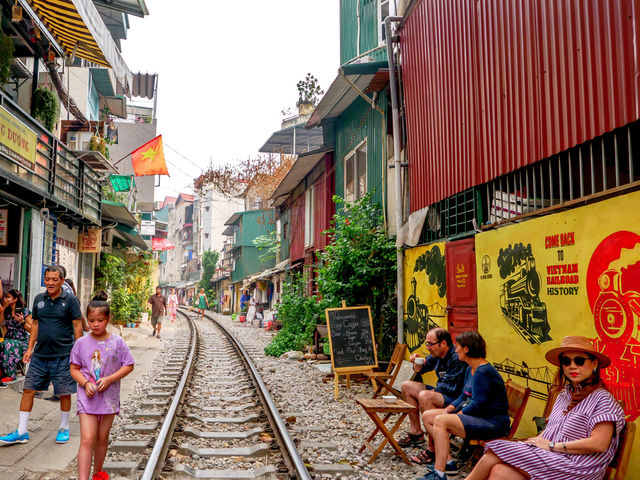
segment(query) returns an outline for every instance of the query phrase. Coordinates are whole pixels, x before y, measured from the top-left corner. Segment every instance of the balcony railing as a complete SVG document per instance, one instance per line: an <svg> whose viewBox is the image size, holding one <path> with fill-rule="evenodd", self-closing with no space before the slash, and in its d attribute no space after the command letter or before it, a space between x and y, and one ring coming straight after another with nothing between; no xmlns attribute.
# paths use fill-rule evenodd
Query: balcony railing
<svg viewBox="0 0 640 480"><path fill-rule="evenodd" d="M100 224L100 206L101 198L100 179L97 173L80 159L60 141L4 94L0 92L0 113L2 124L7 130L12 126L24 137L25 143L35 140L35 159L27 158L26 147L21 151L20 147L0 144L0 170L10 186L15 186L15 197L40 204L43 199L46 206L55 212L65 213L80 223Z"/></svg>

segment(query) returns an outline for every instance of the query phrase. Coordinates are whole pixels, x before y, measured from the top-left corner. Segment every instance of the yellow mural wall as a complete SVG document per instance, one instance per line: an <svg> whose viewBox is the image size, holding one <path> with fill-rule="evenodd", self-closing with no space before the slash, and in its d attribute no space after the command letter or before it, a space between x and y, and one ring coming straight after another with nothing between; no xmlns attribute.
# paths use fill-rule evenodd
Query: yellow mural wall
<svg viewBox="0 0 640 480"><path fill-rule="evenodd" d="M404 325L405 333L405 341L408 346L406 357L408 358L413 352L425 357L430 354L424 345L427 332L432 328L439 326L446 328L447 324L446 311L447 302L446 295L445 243L441 242L406 250L404 258L404 282L405 296L404 303L405 321Z"/></svg>
<svg viewBox="0 0 640 480"><path fill-rule="evenodd" d="M594 346L612 359L612 365L603 372L605 381L616 398L624 400L627 419L637 420L640 415L640 218L640 191L590 205L496 229L476 236L477 285L478 291L478 329L487 341L488 358L504 376L531 387L532 395L518 433L519 437L533 435L535 431L531 417L542 412L549 385L556 369L545 361L544 353L558 344L566 335L582 335L592 339ZM635 441L635 467L630 465L628 478L640 478L640 441Z"/></svg>

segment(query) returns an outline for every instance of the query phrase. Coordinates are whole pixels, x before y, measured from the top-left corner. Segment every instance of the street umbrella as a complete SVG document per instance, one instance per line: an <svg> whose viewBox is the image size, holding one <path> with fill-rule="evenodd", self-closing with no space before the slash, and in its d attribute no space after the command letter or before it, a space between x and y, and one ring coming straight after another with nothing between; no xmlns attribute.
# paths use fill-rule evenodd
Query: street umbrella
<svg viewBox="0 0 640 480"><path fill-rule="evenodd" d="M152 250L155 251L161 251L174 249L175 247L170 241L164 238L153 238L152 241Z"/></svg>

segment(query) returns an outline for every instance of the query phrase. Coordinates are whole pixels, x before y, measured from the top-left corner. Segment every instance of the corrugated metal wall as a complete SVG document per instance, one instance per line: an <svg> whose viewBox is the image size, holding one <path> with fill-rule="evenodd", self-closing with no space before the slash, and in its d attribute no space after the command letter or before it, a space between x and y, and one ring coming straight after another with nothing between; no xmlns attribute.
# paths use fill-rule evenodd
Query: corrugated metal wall
<svg viewBox="0 0 640 480"><path fill-rule="evenodd" d="M243 212L239 231L237 244L239 244L253 247L254 245L252 240L259 236L264 235L276 229L274 213L274 210L260 210Z"/></svg>
<svg viewBox="0 0 640 480"><path fill-rule="evenodd" d="M386 135L386 125L383 117L378 111L373 109L363 99L358 98L342 113L336 126L335 175L335 194L344 197L344 157L356 147L362 140L367 139L367 191L375 189L374 200L382 205L383 183L383 159ZM386 95L381 92L377 104L384 108L386 104Z"/></svg>
<svg viewBox="0 0 640 480"><path fill-rule="evenodd" d="M581 1L537 0L434 0L418 4L406 22L400 38L403 58L403 84L407 117L411 202L412 212L458 192L562 151L640 118L640 67L639 50L640 0Z"/></svg>
<svg viewBox="0 0 640 480"><path fill-rule="evenodd" d="M286 209L280 213L281 229L281 241L280 260L283 261L289 258L290 253L289 252L290 248L291 236L290 213L290 209ZM285 227L286 229L286 239L284 235Z"/></svg>
<svg viewBox="0 0 640 480"><path fill-rule="evenodd" d="M305 219L305 196L303 192L293 203L291 209L290 222L290 235L291 241L289 250L291 262L301 259L304 255L304 241Z"/></svg>
<svg viewBox="0 0 640 480"><path fill-rule="evenodd" d="M329 152L323 159L325 171L321 177L314 183L315 198L314 199L315 204L314 221L314 249L319 250L324 249L328 243L328 238L322 232L327 230L330 226L331 219L335 210L335 205L332 199L335 192L334 183L334 172L332 171L333 163L333 155Z"/></svg>
<svg viewBox="0 0 640 480"><path fill-rule="evenodd" d="M358 19L357 15L358 7L358 0L340 0L340 61L341 65L352 59L358 55L357 43L358 31ZM378 31L378 0L359 0L360 6L360 37L359 41L360 47L359 52L364 53L379 46ZM382 48L381 50L376 52L372 55L375 60L382 60L386 59L386 49Z"/></svg>

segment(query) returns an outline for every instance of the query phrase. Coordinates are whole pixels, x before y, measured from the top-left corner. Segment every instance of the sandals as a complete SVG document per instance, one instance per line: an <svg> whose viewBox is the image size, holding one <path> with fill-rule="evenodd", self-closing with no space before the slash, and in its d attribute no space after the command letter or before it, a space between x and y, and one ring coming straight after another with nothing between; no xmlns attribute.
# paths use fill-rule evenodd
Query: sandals
<svg viewBox="0 0 640 480"><path fill-rule="evenodd" d="M411 461L419 465L425 465L434 464L435 460L435 453L428 450L423 450L416 456L409 457Z"/></svg>
<svg viewBox="0 0 640 480"><path fill-rule="evenodd" d="M397 441L398 445L404 448L411 446L418 446L425 443L424 433L414 434L408 432L402 437Z"/></svg>

